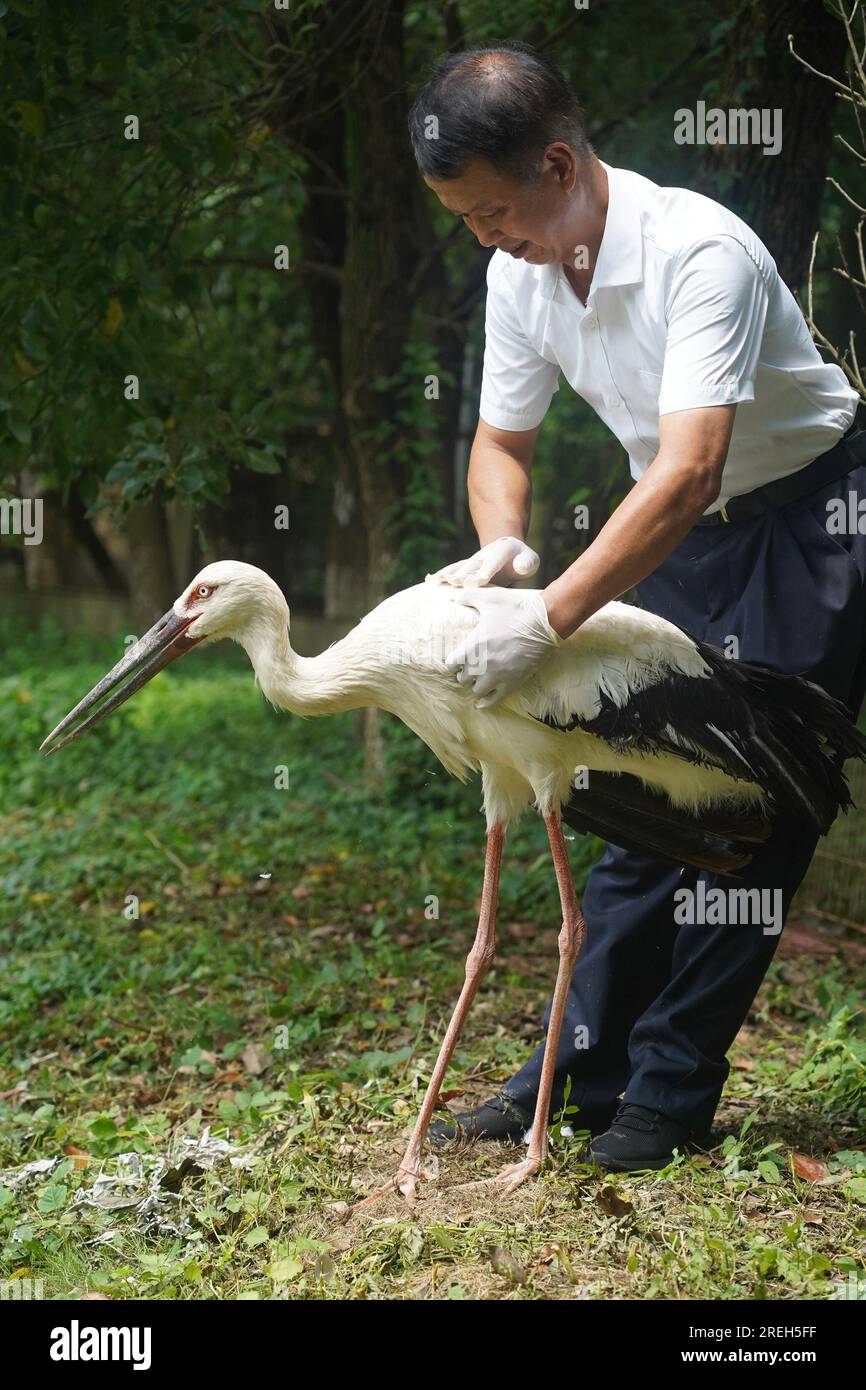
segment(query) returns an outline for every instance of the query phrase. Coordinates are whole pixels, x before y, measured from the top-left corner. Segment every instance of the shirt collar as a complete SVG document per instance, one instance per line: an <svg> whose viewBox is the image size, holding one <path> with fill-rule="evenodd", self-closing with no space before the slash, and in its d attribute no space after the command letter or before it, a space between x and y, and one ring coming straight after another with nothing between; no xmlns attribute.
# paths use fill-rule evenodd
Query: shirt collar
<svg viewBox="0 0 866 1390"><path fill-rule="evenodd" d="M643 280L643 240L640 213L629 186L627 172L612 167L600 160L608 176L608 206L604 230L590 289L589 299L598 289L637 283ZM549 264L543 267L545 279L543 292L547 298L552 298L563 274L560 264Z"/></svg>

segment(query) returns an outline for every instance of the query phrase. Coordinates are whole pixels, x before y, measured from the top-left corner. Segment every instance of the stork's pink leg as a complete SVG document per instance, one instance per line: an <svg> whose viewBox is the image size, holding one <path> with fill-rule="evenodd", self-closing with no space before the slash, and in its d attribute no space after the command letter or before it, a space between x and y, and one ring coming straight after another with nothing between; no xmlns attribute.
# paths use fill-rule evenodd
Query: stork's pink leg
<svg viewBox="0 0 866 1390"><path fill-rule="evenodd" d="M547 1035L542 1072L529 1147L526 1158L519 1162L505 1167L496 1177L511 1191L542 1167L547 1157L548 1141L548 1115L556 1060L569 988L574 966L582 950L585 934L585 923L575 891L559 813L550 813L545 819L559 890L563 920L558 940L559 950L559 965Z"/></svg>
<svg viewBox="0 0 866 1390"><path fill-rule="evenodd" d="M423 1174L421 1159L423 1145L445 1075L464 1022L482 980L494 959L496 916L504 827L497 824L488 832L480 915L475 939L465 965L465 981L446 1033L409 1143L397 1173L388 1185L356 1204L354 1211L397 1187L410 1203L414 1200L419 1179Z"/></svg>

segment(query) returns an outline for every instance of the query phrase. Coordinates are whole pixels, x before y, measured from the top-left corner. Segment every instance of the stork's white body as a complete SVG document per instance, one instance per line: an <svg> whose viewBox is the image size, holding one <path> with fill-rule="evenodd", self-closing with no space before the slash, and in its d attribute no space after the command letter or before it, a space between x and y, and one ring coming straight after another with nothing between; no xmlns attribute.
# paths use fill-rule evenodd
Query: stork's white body
<svg viewBox="0 0 866 1390"><path fill-rule="evenodd" d="M653 789L667 793L673 803L698 812L703 804L728 799L747 805L763 800L760 786L711 766L696 766L669 752L620 752L600 738L579 729L566 733L540 722L549 716L563 724L576 715L591 721L605 696L622 708L641 691L675 674L695 679L695 699L711 673L692 640L678 628L655 615L622 603L609 603L552 653L520 689L491 708L477 709L471 689L458 684L443 662L474 628L478 616L445 585L426 583L407 588L379 604L345 637L314 659L293 653L286 631L286 605L275 603L273 631L245 645L264 693L273 704L300 714L314 714L375 705L396 715L428 745L449 773L465 781L472 772L482 772L486 823L506 825L533 801L544 815L569 799L578 769L633 773ZM471 589L458 591L471 599Z"/></svg>

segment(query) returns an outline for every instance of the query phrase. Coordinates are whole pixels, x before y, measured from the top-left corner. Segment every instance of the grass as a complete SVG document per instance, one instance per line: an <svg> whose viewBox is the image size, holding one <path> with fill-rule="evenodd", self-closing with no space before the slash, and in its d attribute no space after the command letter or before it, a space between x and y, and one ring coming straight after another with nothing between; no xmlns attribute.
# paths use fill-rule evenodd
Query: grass
<svg viewBox="0 0 866 1390"><path fill-rule="evenodd" d="M587 1165L586 1135L556 1132L550 1170L509 1197L460 1183L496 1172L504 1154L482 1147L440 1156L440 1174L413 1215L393 1196L348 1219L345 1207L394 1171L460 981L480 885L483 839L479 786L452 783L417 739L388 723L386 783L375 797L364 790L352 716L301 722L265 706L238 652L201 653L155 682L98 730L46 762L34 752L45 732L117 657L117 650L44 629L37 637L5 634L19 669L0 683L0 927L3 953L0 1012L0 1253L3 1277L41 1279L46 1299L99 1292L113 1299L434 1298L828 1298L849 1275L866 1275L866 1042L858 992L863 936L836 920L809 930L825 953L780 951L736 1045L711 1151L649 1176L607 1177ZM542 825L530 817L509 837L503 870L500 959L484 985L448 1079L451 1105L490 1095L532 1048L555 967L556 901ZM576 838L570 847L579 888L598 847Z"/></svg>

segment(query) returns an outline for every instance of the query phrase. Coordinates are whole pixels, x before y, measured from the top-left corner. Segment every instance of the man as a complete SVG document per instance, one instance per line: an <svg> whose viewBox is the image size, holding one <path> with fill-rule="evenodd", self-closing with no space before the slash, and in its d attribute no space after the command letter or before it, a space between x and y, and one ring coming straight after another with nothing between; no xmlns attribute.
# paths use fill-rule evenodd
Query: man
<svg viewBox="0 0 866 1390"><path fill-rule="evenodd" d="M419 171L443 204L495 253L489 263L483 384L467 485L481 550L430 578L442 583L503 586L538 569L538 557L525 545L534 444L561 372L624 445L635 485L588 549L538 597L500 587L472 596L480 617L474 638L487 654L481 675L463 648L448 663L487 705L527 678L558 638L566 638L600 607L635 586L642 605L742 659L809 676L857 712L866 686L866 537L827 529L834 500L866 497L865 436L851 431L858 400L839 367L823 363L768 251L749 227L719 204L686 190L665 188L599 160L588 143L581 110L559 70L525 46L507 44L446 57L414 103L409 126ZM711 876L610 845L590 875L583 901L588 940L575 969L557 1065L552 1112L561 1107L567 1080L598 1163L617 1170L663 1167L675 1149L707 1137L729 1067L726 1056L773 956L784 912L808 867L817 837L802 823L781 819L736 886L768 890L780 908L775 922L722 925L678 921L674 893ZM441 1141L455 1135L518 1139L531 1122L543 1057L543 1043L498 1097L430 1131Z"/></svg>

